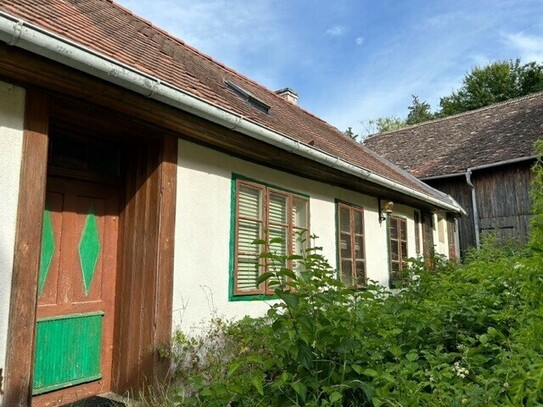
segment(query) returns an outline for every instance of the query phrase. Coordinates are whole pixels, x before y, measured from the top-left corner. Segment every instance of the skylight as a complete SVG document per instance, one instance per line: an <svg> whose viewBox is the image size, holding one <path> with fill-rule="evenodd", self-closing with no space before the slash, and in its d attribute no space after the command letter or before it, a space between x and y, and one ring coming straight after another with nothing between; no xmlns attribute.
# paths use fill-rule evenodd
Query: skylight
<svg viewBox="0 0 543 407"><path fill-rule="evenodd" d="M269 113L270 106L265 103L257 98L250 92L235 84L227 80L224 80L225 85L231 90L239 97L244 100L250 105L264 113Z"/></svg>

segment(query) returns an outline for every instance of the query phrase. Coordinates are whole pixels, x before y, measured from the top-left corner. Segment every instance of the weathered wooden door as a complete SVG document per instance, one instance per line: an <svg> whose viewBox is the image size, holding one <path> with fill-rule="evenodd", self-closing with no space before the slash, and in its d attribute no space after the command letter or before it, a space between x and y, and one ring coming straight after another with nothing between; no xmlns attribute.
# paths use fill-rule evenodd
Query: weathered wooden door
<svg viewBox="0 0 543 407"><path fill-rule="evenodd" d="M119 188L89 182L50 177L47 183L46 206L43 225L42 248L38 286L38 304L33 385L34 405L56 405L75 400L110 389L113 339L114 301L117 262L116 257L119 204Z"/></svg>

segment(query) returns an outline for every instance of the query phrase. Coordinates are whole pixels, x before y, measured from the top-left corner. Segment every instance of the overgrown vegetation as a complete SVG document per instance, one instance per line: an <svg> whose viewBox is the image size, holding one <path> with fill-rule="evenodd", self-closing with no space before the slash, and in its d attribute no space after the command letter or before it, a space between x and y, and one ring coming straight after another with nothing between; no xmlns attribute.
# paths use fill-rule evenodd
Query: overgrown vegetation
<svg viewBox="0 0 543 407"><path fill-rule="evenodd" d="M279 301L271 307L266 317L230 322L215 320L201 337L187 337L178 331L174 339L175 346L169 353L174 358L176 376L169 402L182 406L510 406L536 406L543 403L543 169L540 159L532 195L536 212L531 247L521 250L504 250L492 239L486 240L481 250L471 253L464 265L457 265L438 260L435 271L424 270L422 262L412 261L407 285L393 294L372 282L363 291L343 286L316 246L309 249L304 257L292 256L288 258L269 253L263 257L276 266L260 278L274 283ZM298 274L282 266L290 261L302 261L304 271ZM539 142L538 151L543 153L543 142Z"/></svg>

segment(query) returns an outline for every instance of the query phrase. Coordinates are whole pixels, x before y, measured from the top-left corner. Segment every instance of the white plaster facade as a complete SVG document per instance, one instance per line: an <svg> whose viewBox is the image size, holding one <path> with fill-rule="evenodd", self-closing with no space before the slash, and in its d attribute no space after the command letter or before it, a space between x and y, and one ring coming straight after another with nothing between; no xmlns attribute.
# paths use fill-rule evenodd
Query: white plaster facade
<svg viewBox="0 0 543 407"><path fill-rule="evenodd" d="M366 263L368 277L384 285L388 285L388 248L386 222L379 222L378 203L377 198L315 181L248 162L190 142L180 140L178 158L174 279L174 297L173 304L174 326L190 333L213 314L225 318L239 318L245 315L258 316L264 314L269 307L268 302L260 300L246 301L229 300L231 227L232 175L236 174L299 193L309 195L310 205L310 233L318 236L317 246L323 246L323 254L332 266L336 268L336 199L364 207ZM393 213L407 220L408 243L408 257L416 257L414 209L408 206L396 204ZM419 240L422 248L422 232L419 228Z"/></svg>
<svg viewBox="0 0 543 407"><path fill-rule="evenodd" d="M17 212L22 151L24 115L25 90L4 82L0 82L0 200L1 204L0 209L0 338L0 369L4 369L5 365L12 275L13 267Z"/></svg>

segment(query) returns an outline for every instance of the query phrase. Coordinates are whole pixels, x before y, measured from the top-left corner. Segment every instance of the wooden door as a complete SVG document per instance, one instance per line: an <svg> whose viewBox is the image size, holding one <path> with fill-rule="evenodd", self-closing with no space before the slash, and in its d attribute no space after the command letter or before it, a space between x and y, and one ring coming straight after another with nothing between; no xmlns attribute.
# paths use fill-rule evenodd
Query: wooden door
<svg viewBox="0 0 543 407"><path fill-rule="evenodd" d="M88 182L49 177L47 183L46 206L43 225L42 248L38 286L38 300L33 389L33 406L58 405L110 390L113 340L114 301L117 261L116 257L119 204L119 188Z"/></svg>

